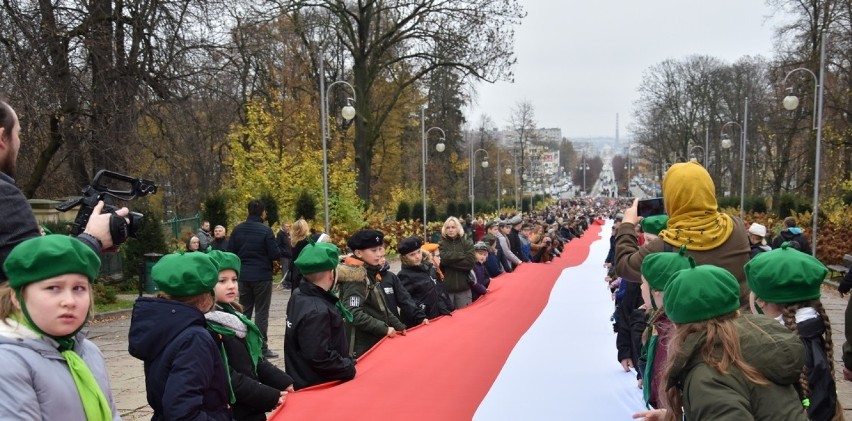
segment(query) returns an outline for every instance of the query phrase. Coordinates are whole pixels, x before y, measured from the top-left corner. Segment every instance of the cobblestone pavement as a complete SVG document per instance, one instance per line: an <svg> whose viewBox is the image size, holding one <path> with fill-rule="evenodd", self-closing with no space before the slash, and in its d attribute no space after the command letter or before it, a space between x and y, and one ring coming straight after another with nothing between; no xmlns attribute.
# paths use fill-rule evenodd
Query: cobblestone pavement
<svg viewBox="0 0 852 421"><path fill-rule="evenodd" d="M143 366L142 362L129 355L127 351L128 345L127 337L130 321L129 314L94 322L90 327L89 336L100 348L105 356L114 397L118 409L125 420L149 420L153 413L146 400ZM842 364L840 360L844 338L844 316L847 300L840 298L834 287L827 285L823 289L822 301L832 323L836 377L838 381L838 395L844 409L844 414L847 419L852 419L852 383L842 380ZM274 290L269 320L270 348L281 356L271 361L283 369L283 352L284 322L287 302L290 295L289 291ZM393 262L392 271L398 271L398 262Z"/></svg>

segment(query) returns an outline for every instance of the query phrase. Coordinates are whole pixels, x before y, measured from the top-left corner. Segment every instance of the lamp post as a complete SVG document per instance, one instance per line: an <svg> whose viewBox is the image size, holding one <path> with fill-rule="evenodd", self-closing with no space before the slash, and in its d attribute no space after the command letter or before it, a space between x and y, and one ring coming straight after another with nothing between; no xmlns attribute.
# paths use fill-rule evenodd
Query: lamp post
<svg viewBox="0 0 852 421"><path fill-rule="evenodd" d="M484 159L481 163L482 168L488 168L488 152L484 149L480 148L472 152L470 164L470 190L471 212L471 221L475 220L474 208L475 192L474 188L475 168L475 163L476 155L479 151L484 153Z"/></svg>
<svg viewBox="0 0 852 421"><path fill-rule="evenodd" d="M810 70L806 68L797 68L787 73L782 84L786 84L788 77L792 74L799 71L804 71L813 76L815 83L814 108L817 110L814 116L813 129L817 129L816 139L813 208L812 243L812 255L816 256L817 244L818 213L819 193L819 185L821 161L821 146L824 97L825 55L825 33L823 33L821 40L819 78ZM790 94L784 98L783 103L784 108L791 111L797 108L799 104L799 98L792 94L792 88L789 88Z"/></svg>
<svg viewBox="0 0 852 421"><path fill-rule="evenodd" d="M321 128L323 159L323 181L324 203L324 226L326 234L330 233L329 212L328 160L327 147L327 141L329 134L327 123L328 115L328 97L331 90L335 85L340 84L348 86L352 93L353 97L346 100L348 104L341 109L341 116L347 121L353 120L357 112L351 104L356 100L356 95L354 87L346 81L335 81L325 88L323 57L323 51L320 49L319 60L320 90L321 98Z"/></svg>
<svg viewBox="0 0 852 421"><path fill-rule="evenodd" d="M744 219L744 203L745 181L745 149L746 139L745 130L747 126L747 120L748 98L746 98L745 107L746 112L744 115L744 125L740 125L739 123L731 121L725 123L722 127L720 136L723 136L727 126L732 125L736 125L741 130L741 140L740 145L743 162L742 166L741 183L741 193L740 191L741 201L740 205L741 209L741 219ZM733 145L729 138L722 138L722 148L727 149Z"/></svg>
<svg viewBox="0 0 852 421"><path fill-rule="evenodd" d="M441 137L436 145L436 152L443 152L445 149L445 133L440 127L432 127L428 129L425 128L425 105L421 107L421 127L422 149L422 207L423 217L422 221L424 233L424 241L428 241L427 214L426 175L426 168L428 156L427 151L427 145L428 133L433 130L437 130L441 133Z"/></svg>
<svg viewBox="0 0 852 421"><path fill-rule="evenodd" d="M499 160L499 149L498 147L497 172L497 193L498 209L498 213L502 209L501 202L502 191L500 185L503 172L501 172L501 163L510 161L507 159ZM512 175L512 170L510 165L505 168L505 175Z"/></svg>
<svg viewBox="0 0 852 421"><path fill-rule="evenodd" d="M577 169L583 171L583 191L584 195L587 194L586 189L586 171L591 169L590 168L586 162L585 158L584 154L582 158L582 163L580 167Z"/></svg>
<svg viewBox="0 0 852 421"><path fill-rule="evenodd" d="M697 158L702 157L705 159L700 163L705 166L706 166L706 149L699 145L697 145L690 148L690 155L694 157L693 159L699 159ZM693 152L697 149L701 150L701 155Z"/></svg>

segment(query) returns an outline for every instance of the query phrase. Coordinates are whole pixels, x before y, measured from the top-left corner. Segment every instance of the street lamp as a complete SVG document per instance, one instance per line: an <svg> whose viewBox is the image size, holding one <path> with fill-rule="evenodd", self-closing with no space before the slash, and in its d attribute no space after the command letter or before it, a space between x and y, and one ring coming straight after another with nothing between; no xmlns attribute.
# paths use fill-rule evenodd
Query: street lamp
<svg viewBox="0 0 852 421"><path fill-rule="evenodd" d="M583 155L582 159L582 163L578 169L579 170L583 171L583 193L586 194L586 171L591 169L590 168L588 164L587 164L585 159L585 155Z"/></svg>
<svg viewBox="0 0 852 421"><path fill-rule="evenodd" d="M822 34L821 44L819 78L810 70L806 68L799 68L789 71L781 84L785 84L789 76L798 71L804 71L813 76L815 83L814 107L817 111L814 117L813 128L817 130L816 139L814 185L813 209L812 244L812 254L816 257L817 243L818 212L819 194L819 185L821 161L821 146L824 97L825 53L825 33ZM799 104L799 98L792 94L792 86L789 95L784 98L783 103L784 108L791 111L797 108Z"/></svg>
<svg viewBox="0 0 852 421"><path fill-rule="evenodd" d="M325 87L323 51L320 49L319 60L320 90L321 98L321 128L323 159L323 181L324 203L324 223L325 233L330 234L329 211L328 161L327 147L328 131L327 122L329 111L328 97L331 91L331 88L338 84L348 86L352 93L353 97L347 99L347 105L341 109L341 116L347 121L351 120L356 116L356 111L352 104L356 99L356 93L354 87L346 81L336 81Z"/></svg>
<svg viewBox="0 0 852 421"><path fill-rule="evenodd" d="M475 221L474 209L474 204L475 194L474 187L475 167L475 163L476 155L479 151L484 153L484 160L481 161L482 168L487 168L489 164L488 163L488 154L487 150L481 148L472 152L470 164L470 190L471 212L471 221Z"/></svg>
<svg viewBox="0 0 852 421"><path fill-rule="evenodd" d="M445 133L441 128L437 127L425 128L425 113L426 105L421 106L421 127L422 149L422 207L423 217L422 221L424 233L424 241L428 241L427 216L426 178L427 150L427 143L428 133L433 130L437 130L441 133L441 137L436 145L436 152L443 152L445 149L445 143L446 138Z"/></svg>
<svg viewBox="0 0 852 421"><path fill-rule="evenodd" d="M741 217L744 221L744 200L745 188L746 166L746 152L747 140L746 136L748 113L748 97L745 97L745 103L743 125L732 121L726 122L721 129L722 136L727 126L731 125L735 125L739 127L741 132L741 140L740 144L742 159L741 188L740 197L741 195L740 211ZM732 143L729 138L722 138L722 147L726 149L730 148Z"/></svg>
<svg viewBox="0 0 852 421"><path fill-rule="evenodd" d="M699 157L704 157L705 161L702 161L701 164L705 166L707 165L706 160L706 149L699 145L695 145L697 146L693 146L690 150L690 155L694 157L697 161ZM693 152L697 149L701 150L701 155L698 154Z"/></svg>
<svg viewBox="0 0 852 421"><path fill-rule="evenodd" d="M501 198L502 194L506 194L501 189L500 185L503 172L501 172L501 164L504 162L509 162L511 164L508 159L499 160L499 149L498 147L497 172L497 189L498 213L502 209L501 204ZM512 173L511 166L508 166L505 169L505 175L511 175Z"/></svg>

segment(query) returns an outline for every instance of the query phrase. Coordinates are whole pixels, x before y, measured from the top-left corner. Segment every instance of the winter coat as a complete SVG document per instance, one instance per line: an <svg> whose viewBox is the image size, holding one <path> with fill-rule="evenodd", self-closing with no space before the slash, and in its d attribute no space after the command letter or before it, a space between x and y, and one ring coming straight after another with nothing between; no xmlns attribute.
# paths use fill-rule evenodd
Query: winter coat
<svg viewBox="0 0 852 421"><path fill-rule="evenodd" d="M758 385L748 381L736 366L728 366L728 374L722 374L704 362L701 353L705 333L695 333L688 336L682 346L683 353L675 357L672 368L668 374L668 384L676 384L682 390L685 419L696 420L808 420L794 385L798 384L802 367L805 362L804 346L797 336L773 319L760 315L742 315L733 320L740 338L740 346L743 359L761 373L768 381L768 385Z"/></svg>
<svg viewBox="0 0 852 421"><path fill-rule="evenodd" d="M228 251L229 241L227 238L218 239L214 238L210 245L213 250L226 251Z"/></svg>
<svg viewBox="0 0 852 421"><path fill-rule="evenodd" d="M763 252L770 251L773 249L770 246L763 244L760 243L750 244L750 258L754 258L757 255Z"/></svg>
<svg viewBox="0 0 852 421"><path fill-rule="evenodd" d="M266 412L273 410L277 405L281 392L293 383L293 379L283 371L261 356L256 366L251 359L245 337L234 335L219 335L227 358L231 385L236 401L232 407L235 420L266 421ZM236 328L227 323L217 322L214 314L206 314L207 322L216 324L232 330ZM235 315L225 311L219 310L212 313L224 315L224 318L236 323L243 324Z"/></svg>
<svg viewBox="0 0 852 421"><path fill-rule="evenodd" d="M342 303L353 314L353 321L350 327L349 336L350 349L356 358L362 355L387 335L388 327L392 327L398 331L405 330L405 326L388 307L387 300L382 287L375 279L369 277L363 263L350 259L337 266L339 296Z"/></svg>
<svg viewBox="0 0 852 421"><path fill-rule="evenodd" d="M440 243L441 269L445 277L444 281L450 293L462 292L471 289L467 281L468 274L473 267L476 260L473 245L469 240L458 236L453 238L443 236Z"/></svg>
<svg viewBox="0 0 852 421"><path fill-rule="evenodd" d="M144 362L145 381L148 403L154 411L153 420L197 419L202 420L232 420L229 408L230 393L226 373L217 344L211 332L207 330L203 313L193 306L167 299L141 297L137 299L133 309L128 339L130 354Z"/></svg>
<svg viewBox="0 0 852 421"><path fill-rule="evenodd" d="M802 252L807 254L811 254L811 249L807 238L802 234L803 232L801 228L797 227L790 227L780 232L778 236L773 239L772 244L772 248L775 249L780 248L784 242L790 242L794 241L798 243L798 248L794 245L793 247Z"/></svg>
<svg viewBox="0 0 852 421"><path fill-rule="evenodd" d="M291 242L289 233L288 233L283 230L279 230L276 236L276 242L280 250L281 258L288 259L293 258L292 251L293 253L293 248Z"/></svg>
<svg viewBox="0 0 852 421"><path fill-rule="evenodd" d="M490 284L490 277L484 264L477 262L472 271L474 275L473 278L473 284L471 285L472 301L476 301L478 298L487 293L487 289Z"/></svg>
<svg viewBox="0 0 852 421"><path fill-rule="evenodd" d="M206 231L200 228L195 236L199 238L199 250L206 252L208 247L213 242L213 237L210 232Z"/></svg>
<svg viewBox="0 0 852 421"><path fill-rule="evenodd" d="M727 241L715 249L703 251L688 250L687 254L695 259L697 265L710 264L722 267L732 273L737 279L740 285L740 304L748 307L749 290L746 283L744 266L750 259L749 254L750 250L746 228L740 218L733 218L733 231ZM641 283L640 270L642 262L647 255L673 249L659 237L640 246L638 238L632 223L622 223L616 233L616 257L615 268L618 275L632 282Z"/></svg>
<svg viewBox="0 0 852 421"><path fill-rule="evenodd" d="M57 349L59 344L48 338L43 337L11 319L0 321L0 365L3 369L0 378L0 419L55 420L85 420L86 416L74 381L66 361ZM109 404L114 420L121 419L116 409L111 391L104 358L100 350L80 332L75 338L74 350L87 365Z"/></svg>
<svg viewBox="0 0 852 421"><path fill-rule="evenodd" d="M513 253L512 249L510 246L508 238L499 231L496 236L498 240L498 247L502 250L504 255L514 267L521 263L521 259L517 255Z"/></svg>
<svg viewBox="0 0 852 421"><path fill-rule="evenodd" d="M797 322L797 332L805 348L808 386L810 391L808 398L810 402L807 412L810 419L816 421L825 421L832 420L835 414L837 401L836 384L833 376L832 367L825 351L825 342L823 336L826 332L824 322L821 316Z"/></svg>
<svg viewBox="0 0 852 421"><path fill-rule="evenodd" d="M280 258L280 251L270 228L264 224L261 217L254 215L249 215L246 221L236 226L233 231L229 240L229 252L236 254L241 260L240 282L272 281L272 263Z"/></svg>
<svg viewBox="0 0 852 421"><path fill-rule="evenodd" d="M291 284L291 288L295 291L300 284L304 279L304 277L301 272L295 264L295 261L301 252L308 244L308 239L302 239L293 246L291 251L292 255L290 262L289 273Z"/></svg>
<svg viewBox="0 0 852 421"><path fill-rule="evenodd" d="M410 294L403 285L397 275L389 271L390 266L387 263L381 268L366 267L368 276L379 281L384 291L388 307L393 313L398 318L409 328L419 325L426 317L424 310L416 304Z"/></svg>
<svg viewBox="0 0 852 421"><path fill-rule="evenodd" d="M510 248L508 249L523 262L523 258L521 252L521 247L520 232L513 227L507 236Z"/></svg>
<svg viewBox="0 0 852 421"><path fill-rule="evenodd" d="M486 259L485 266L487 270L489 277L493 278L498 276L503 273L503 269L501 265L500 257L497 254L489 252L489 253Z"/></svg>
<svg viewBox="0 0 852 421"><path fill-rule="evenodd" d="M416 305L424 310L426 318L431 319L444 315L450 314L452 309L447 306L447 302L441 298L439 283L443 283L433 273L434 269L430 264L422 263L416 266L412 266L403 264L398 276L404 288L408 291Z"/></svg>
<svg viewBox="0 0 852 421"><path fill-rule="evenodd" d="M335 380L351 380L356 374L355 359L350 357L348 340L345 330L345 323L340 310L336 306L338 298L311 282L304 282L294 289L287 305L284 354L286 370L293 377L295 389L299 389Z"/></svg>

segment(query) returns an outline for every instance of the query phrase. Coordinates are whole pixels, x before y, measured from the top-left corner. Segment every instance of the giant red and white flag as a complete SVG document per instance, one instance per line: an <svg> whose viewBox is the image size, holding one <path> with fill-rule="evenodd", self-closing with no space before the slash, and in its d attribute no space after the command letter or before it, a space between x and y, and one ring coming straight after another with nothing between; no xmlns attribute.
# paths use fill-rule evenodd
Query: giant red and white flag
<svg viewBox="0 0 852 421"><path fill-rule="evenodd" d="M618 362L610 319L613 309L609 291L603 280L605 273L602 265L609 247L610 225L593 224L583 237L568 243L561 257L548 264L524 264L512 273L493 279L488 293L470 306L408 332L407 336L384 340L358 361L356 377L352 381L319 386L291 393L286 403L270 416L270 420L518 420L630 420L631 414L644 408L634 373L625 373Z"/></svg>

